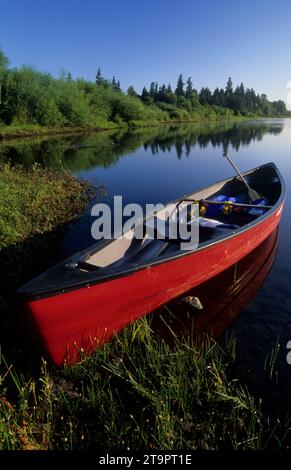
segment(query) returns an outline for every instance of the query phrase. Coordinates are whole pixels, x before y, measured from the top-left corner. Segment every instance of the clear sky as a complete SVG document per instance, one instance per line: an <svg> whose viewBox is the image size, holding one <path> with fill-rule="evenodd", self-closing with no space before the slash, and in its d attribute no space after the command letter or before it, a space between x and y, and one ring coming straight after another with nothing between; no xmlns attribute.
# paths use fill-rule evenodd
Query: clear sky
<svg viewBox="0 0 291 470"><path fill-rule="evenodd" d="M62 68L72 73L73 77L82 76L87 79L94 80L97 68L101 66L102 74L110 79L114 74L125 90L131 83L139 92L144 84L148 86L153 81L175 85L178 74L182 73L185 78L191 75L195 87L199 89L204 85L213 89L217 86L224 87L227 79L230 75L235 85L242 81L260 93L266 92L270 99L287 99L287 82L291 80L291 0L247 0L243 1L217 0L68 0L15 0L0 2L0 45L11 61L11 66L30 65L57 76Z"/></svg>

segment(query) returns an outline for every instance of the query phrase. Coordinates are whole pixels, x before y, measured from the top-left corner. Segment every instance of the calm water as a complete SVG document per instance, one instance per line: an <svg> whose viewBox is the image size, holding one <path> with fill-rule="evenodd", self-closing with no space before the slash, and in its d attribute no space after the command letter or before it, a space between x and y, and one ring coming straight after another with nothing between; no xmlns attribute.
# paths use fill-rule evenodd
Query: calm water
<svg viewBox="0 0 291 470"><path fill-rule="evenodd" d="M277 119L214 125L186 125L144 129L130 133L122 132L110 132L94 135L42 140L24 143L0 145L0 160L10 160L16 163L21 162L29 166L35 161L54 168L63 167L71 170L77 177L92 181L99 189L94 202L103 200L111 204L114 195L123 195L124 203L137 202L143 205L154 202L165 202L221 179L233 175L233 170L222 156L223 150L227 150L243 171L270 161L275 161L289 188L291 184L291 120ZM278 357L277 366L278 373L273 376L274 391L271 399L291 401L291 368L286 359L288 351L286 345L291 338L291 251L290 234L291 227L290 214L291 202L289 193L281 225L278 250L274 264L267 278L259 289L253 292L254 298L233 321L223 335L229 335L230 331L235 331L238 353L238 363L250 386L261 393L268 384L264 379L266 375L264 368L266 357L278 339L281 346ZM91 220L90 207L78 223L73 223L61 247L62 257L83 248L93 242L90 234ZM260 262L254 253L252 266Z"/></svg>

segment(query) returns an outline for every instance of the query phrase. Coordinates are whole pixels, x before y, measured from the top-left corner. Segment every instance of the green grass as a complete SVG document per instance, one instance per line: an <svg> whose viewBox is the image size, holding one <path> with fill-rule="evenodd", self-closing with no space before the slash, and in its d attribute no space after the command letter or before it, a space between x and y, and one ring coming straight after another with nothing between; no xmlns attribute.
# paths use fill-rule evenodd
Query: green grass
<svg viewBox="0 0 291 470"><path fill-rule="evenodd" d="M151 330L150 319L142 319L125 329L90 358L85 358L78 364L60 371L49 369L44 361L40 373L32 379L16 373L12 364L7 363L0 381L0 449L83 449L94 448L131 450L140 449L162 449L166 450L187 449L207 450L212 449L250 449L279 448L284 445L282 439L286 437L281 429L289 428L286 422L273 425L264 417L260 408L248 391L237 380L228 378L228 370L234 359L234 342L230 341L227 350L223 351L214 341L206 337L179 340L175 338L170 346Z"/></svg>
<svg viewBox="0 0 291 470"><path fill-rule="evenodd" d="M58 225L63 224L80 214L84 207L88 185L77 181L74 177L63 171L51 171L36 165L29 171L21 167L13 167L9 164L0 165L0 244L1 250L30 237L52 231Z"/></svg>
<svg viewBox="0 0 291 470"><path fill-rule="evenodd" d="M27 124L23 125L0 125L0 141L20 139L25 138L46 136L53 135L74 135L91 131L107 130L114 129L119 127L116 123L100 119L99 118L92 126L88 125L67 127L58 126L50 127L46 127L38 125L31 125Z"/></svg>
<svg viewBox="0 0 291 470"><path fill-rule="evenodd" d="M214 113L205 114L197 113L193 113L184 119L170 118L162 120L158 120L154 118L145 120L144 119L114 122L103 119L96 119L92 125L73 126L67 127L60 126L48 127L37 125L31 125L27 124L19 125L0 125L0 141L6 141L40 137L44 136L69 135L75 135L89 132L128 128L142 128L160 126L165 124L189 123L219 121L234 121L251 119L250 117L236 116L232 114L226 115L221 115Z"/></svg>

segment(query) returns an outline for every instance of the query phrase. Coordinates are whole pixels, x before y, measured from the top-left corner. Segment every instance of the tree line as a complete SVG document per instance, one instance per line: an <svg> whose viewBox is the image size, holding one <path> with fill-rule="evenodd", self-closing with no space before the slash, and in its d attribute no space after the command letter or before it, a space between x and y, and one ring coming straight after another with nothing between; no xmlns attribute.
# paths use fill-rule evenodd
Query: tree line
<svg viewBox="0 0 291 470"><path fill-rule="evenodd" d="M147 105L154 103L165 103L178 106L190 110L195 110L200 106L207 105L227 108L231 110L237 115L243 115L247 116L253 114L261 116L284 115L287 111L284 101L280 100L270 102L265 94L258 95L252 88L245 88L244 84L242 83L234 89L231 77L229 77L225 89L216 87L213 92L207 87L202 87L199 93L194 87L190 76L185 83L182 74L180 74L177 83L176 89L173 92L170 84L159 86L157 82L152 82L148 91L145 86L139 98ZM134 91L133 87L128 88L128 94L138 96Z"/></svg>
<svg viewBox="0 0 291 470"><path fill-rule="evenodd" d="M226 119L238 116L282 116L287 114L285 103L281 100L270 102L265 94L259 95L252 89L246 88L242 83L235 88L230 77L224 89L217 88L212 92L209 88L205 87L198 91L194 87L190 77L184 82L183 76L179 75L175 89L168 85L152 82L147 90L145 86L139 94L131 85L125 93L121 87L119 80L115 76L111 79L105 78L99 68L94 82L81 78L73 79L70 72L62 72L59 78L54 78L51 74L40 72L30 67L9 68L9 60L0 48L0 80L1 88L0 125L20 126L37 125L48 127L67 127L86 126L106 128L126 125L141 126L159 122L178 121L191 121L209 119Z"/></svg>

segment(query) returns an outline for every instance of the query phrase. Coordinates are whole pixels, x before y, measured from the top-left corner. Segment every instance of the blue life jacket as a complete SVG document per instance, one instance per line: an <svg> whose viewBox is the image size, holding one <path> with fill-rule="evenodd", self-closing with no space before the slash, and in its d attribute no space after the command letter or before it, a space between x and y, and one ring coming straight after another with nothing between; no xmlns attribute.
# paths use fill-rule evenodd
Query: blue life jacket
<svg viewBox="0 0 291 470"><path fill-rule="evenodd" d="M217 202L222 202L222 204L210 204L207 207L205 216L207 217L211 217L216 216L222 211L224 204L223 204L226 200L227 201L235 203L240 203L243 201L238 197L230 197L223 195L219 195L219 196L209 199L210 200Z"/></svg>

